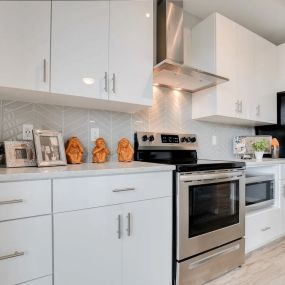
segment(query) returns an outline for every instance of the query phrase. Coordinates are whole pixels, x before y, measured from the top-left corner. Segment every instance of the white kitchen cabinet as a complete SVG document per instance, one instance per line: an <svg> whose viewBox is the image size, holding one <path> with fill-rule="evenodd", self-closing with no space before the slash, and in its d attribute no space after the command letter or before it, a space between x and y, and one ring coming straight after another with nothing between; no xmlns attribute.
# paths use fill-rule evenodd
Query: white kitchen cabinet
<svg viewBox="0 0 285 285"><path fill-rule="evenodd" d="M53 181L53 208L54 212L61 212L96 207L119 204L136 201L171 196L171 189L172 177L166 172L162 172L158 173L142 173L134 174L116 175L106 178L106 176L90 177L79 178L57 179ZM79 192L78 189L82 189Z"/></svg>
<svg viewBox="0 0 285 285"><path fill-rule="evenodd" d="M236 43L237 47L236 69L237 77L237 92L240 102L240 118L247 119L249 118L250 111L250 98L256 99L255 94L255 87L254 80L255 76L254 61L254 52L255 54L254 45L254 40L255 38L254 33L239 25L236 25L236 29L237 39ZM223 94L226 95L230 96L230 94Z"/></svg>
<svg viewBox="0 0 285 285"><path fill-rule="evenodd" d="M110 94L109 96L110 100L151 106L152 101L152 79L153 57L153 0L132 1L124 0L115 1L110 0L110 37L109 60Z"/></svg>
<svg viewBox="0 0 285 285"><path fill-rule="evenodd" d="M51 92L55 94L63 94L96 99L105 99L104 108L108 110L108 101L110 106L114 106L114 102L128 103L138 105L151 106L152 100L153 35L153 0L144 0L142 1L54 1L52 8L52 28L51 51L52 64L51 73ZM124 105L125 110L131 111L133 107ZM97 107L100 107L100 101L97 101Z"/></svg>
<svg viewBox="0 0 285 285"><path fill-rule="evenodd" d="M54 1L52 7L52 23L51 56L52 61L51 72L51 92L54 93L101 99L108 99L108 58L109 36L109 1Z"/></svg>
<svg viewBox="0 0 285 285"><path fill-rule="evenodd" d="M285 43L283 44L278 46L278 92L280 92L285 91Z"/></svg>
<svg viewBox="0 0 285 285"><path fill-rule="evenodd" d="M121 206L112 206L58 214L54 215L54 284L57 285L99 284L106 285L112 284L121 285L122 271L121 253L122 249L121 244L121 237L118 236L119 216L122 222Z"/></svg>
<svg viewBox="0 0 285 285"><path fill-rule="evenodd" d="M14 285L52 274L52 225L51 216L41 216L43 217L38 217L9 221L0 223L0 285Z"/></svg>
<svg viewBox="0 0 285 285"><path fill-rule="evenodd" d="M215 87L193 94L192 97L193 104L192 109L192 115L193 119L217 120L223 120L223 117L238 118L241 116L240 108L241 96L243 95L238 93L238 58L237 44L238 40L237 29L237 24L229 19L218 14L213 14L207 18L192 29L191 52L191 61L189 65L223 76L231 80Z"/></svg>
<svg viewBox="0 0 285 285"><path fill-rule="evenodd" d="M49 91L49 78L50 56L50 19L51 1L0 1L0 36L1 40L0 51L0 86L40 91Z"/></svg>
<svg viewBox="0 0 285 285"><path fill-rule="evenodd" d="M140 285L151 284L170 285L172 273L172 246L171 248L172 240L172 214L170 209L172 208L172 200L169 196L168 198L156 199L145 201L130 203L123 206L124 225L123 254L123 285Z"/></svg>
<svg viewBox="0 0 285 285"><path fill-rule="evenodd" d="M245 222L246 227L245 228L245 248L247 253L260 247L282 236L281 225L281 209L276 207L271 208L266 210L261 211L257 211L253 213L249 213L246 217Z"/></svg>
<svg viewBox="0 0 285 285"><path fill-rule="evenodd" d="M285 180L280 180L279 182L280 196L281 213L281 232L284 236L285 234Z"/></svg>
<svg viewBox="0 0 285 285"><path fill-rule="evenodd" d="M276 76L277 72L277 50L276 46L272 43L268 41L257 35L254 35L254 82L255 84L250 97L249 98L249 103L250 111L249 116L251 120L258 121L264 121L270 123L276 123L277 116L276 112L277 100L277 80Z"/></svg>
<svg viewBox="0 0 285 285"><path fill-rule="evenodd" d="M51 212L51 180L42 180L40 181L28 181L14 182L0 183L0 221L16 219L35 216L50 214Z"/></svg>
<svg viewBox="0 0 285 285"><path fill-rule="evenodd" d="M162 198L130 203L114 206L109 206L64 213L54 214L54 266L55 285L101 284L128 285L162 284L171 285L172 235L171 197Z"/></svg>
<svg viewBox="0 0 285 285"><path fill-rule="evenodd" d="M215 13L194 27L192 31L191 50L192 55L191 60L191 64L195 67L229 78L229 82L224 83L216 87L193 94L192 115L193 119L197 119L214 122L239 124L244 125L259 125L276 123L277 118L276 109L276 77L277 71L276 60L277 47L252 32L219 14Z"/></svg>

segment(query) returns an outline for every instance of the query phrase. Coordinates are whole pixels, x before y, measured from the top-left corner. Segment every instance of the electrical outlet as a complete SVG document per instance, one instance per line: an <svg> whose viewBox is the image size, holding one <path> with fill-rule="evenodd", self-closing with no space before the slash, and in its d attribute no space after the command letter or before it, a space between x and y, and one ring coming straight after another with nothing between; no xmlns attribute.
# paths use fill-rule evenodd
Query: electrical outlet
<svg viewBox="0 0 285 285"><path fill-rule="evenodd" d="M95 141L98 137L99 139L99 128L91 128L90 131L90 140L93 141Z"/></svg>
<svg viewBox="0 0 285 285"><path fill-rule="evenodd" d="M23 127L23 140L33 140L33 125L31 124L23 124L22 129Z"/></svg>
<svg viewBox="0 0 285 285"><path fill-rule="evenodd" d="M217 136L213 135L212 138L212 145L215 146L217 145Z"/></svg>

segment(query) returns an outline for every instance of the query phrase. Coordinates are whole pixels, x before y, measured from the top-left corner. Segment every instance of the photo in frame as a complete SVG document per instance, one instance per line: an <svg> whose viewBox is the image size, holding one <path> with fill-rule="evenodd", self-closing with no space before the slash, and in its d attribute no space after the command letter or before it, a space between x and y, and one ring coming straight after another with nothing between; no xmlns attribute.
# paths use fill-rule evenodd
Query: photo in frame
<svg viewBox="0 0 285 285"><path fill-rule="evenodd" d="M67 164L65 150L62 136L60 132L48 130L33 130L34 141L37 159L37 163L39 167L52 166L58 166Z"/></svg>
<svg viewBox="0 0 285 285"><path fill-rule="evenodd" d="M26 167L37 166L36 156L33 141L4 141L4 149L5 155L6 167L10 168L21 167Z"/></svg>

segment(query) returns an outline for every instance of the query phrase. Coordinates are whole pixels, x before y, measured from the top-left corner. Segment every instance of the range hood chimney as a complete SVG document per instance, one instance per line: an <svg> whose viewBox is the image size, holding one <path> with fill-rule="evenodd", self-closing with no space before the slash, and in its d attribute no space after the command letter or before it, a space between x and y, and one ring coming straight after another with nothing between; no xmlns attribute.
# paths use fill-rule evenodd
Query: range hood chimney
<svg viewBox="0 0 285 285"><path fill-rule="evenodd" d="M154 86L162 86L177 90L187 91L192 93L206 89L228 81L229 79L185 65L184 64L183 16L183 0L157 0L157 60L158 64L154 66L153 82Z"/></svg>

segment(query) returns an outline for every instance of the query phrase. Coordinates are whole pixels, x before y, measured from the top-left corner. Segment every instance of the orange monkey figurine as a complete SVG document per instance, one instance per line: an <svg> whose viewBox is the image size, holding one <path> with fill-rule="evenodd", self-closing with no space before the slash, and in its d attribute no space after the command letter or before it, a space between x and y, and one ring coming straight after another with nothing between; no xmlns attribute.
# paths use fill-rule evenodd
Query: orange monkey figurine
<svg viewBox="0 0 285 285"><path fill-rule="evenodd" d="M93 150L93 162L96 163L103 163L107 161L108 156L110 153L110 152L106 145L104 138L98 138L95 143L95 146Z"/></svg>
<svg viewBox="0 0 285 285"><path fill-rule="evenodd" d="M118 157L118 161L121 162L131 162L133 159L134 150L129 140L125 138L123 138L119 141L117 151Z"/></svg>
<svg viewBox="0 0 285 285"><path fill-rule="evenodd" d="M84 151L82 144L81 144L79 139L76 137L71 137L67 142L66 148L65 150L66 154L67 162L71 164L78 164L82 163L82 162Z"/></svg>

